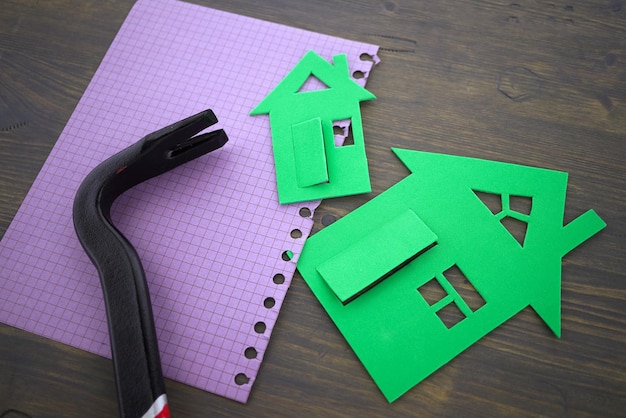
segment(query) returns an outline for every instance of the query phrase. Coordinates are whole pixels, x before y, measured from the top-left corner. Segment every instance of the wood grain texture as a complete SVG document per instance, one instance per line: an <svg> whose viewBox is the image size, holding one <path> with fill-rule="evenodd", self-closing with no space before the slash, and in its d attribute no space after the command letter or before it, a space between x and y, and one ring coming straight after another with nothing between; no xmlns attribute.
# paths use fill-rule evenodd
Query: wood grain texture
<svg viewBox="0 0 626 418"><path fill-rule="evenodd" d="M594 207L609 227L566 256L563 262L563 338L556 339L529 308L488 335L391 405L387 403L301 278L294 278L248 404L244 405L167 380L171 411L181 417L228 416L573 416L578 417L623 416L626 409L626 164L626 0L502 0L478 1L271 0L195 1L212 7L315 31L381 45L381 62L372 72L367 86L379 99L361 105L373 190L370 194L324 201L315 214L315 232L351 211L409 174L389 149L393 146L471 156L562 170L570 173L565 222ZM133 3L129 0L3 0L0 15L0 235L4 233ZM0 324L0 417L110 417L117 413L111 361Z"/></svg>

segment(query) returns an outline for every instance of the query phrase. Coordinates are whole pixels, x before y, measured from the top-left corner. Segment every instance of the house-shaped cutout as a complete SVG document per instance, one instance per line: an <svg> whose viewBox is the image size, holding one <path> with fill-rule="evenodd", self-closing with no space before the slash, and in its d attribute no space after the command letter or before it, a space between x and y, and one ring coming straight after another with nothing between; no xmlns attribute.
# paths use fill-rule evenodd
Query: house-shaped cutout
<svg viewBox="0 0 626 418"><path fill-rule="evenodd" d="M289 203L371 192L360 111L360 101L375 99L375 96L359 85L350 77L346 55L335 55L331 64L310 50L283 80L251 111L251 115L269 114L276 171L278 194L280 203ZM336 146L334 137L333 125L338 122L350 120L353 141L350 145ZM313 89L306 88L313 77L319 88Z"/></svg>
<svg viewBox="0 0 626 418"><path fill-rule="evenodd" d="M561 264L563 256L603 228L605 224L592 209L563 226L567 174L551 170L440 154L394 149L396 154L413 173L380 195L308 239L298 262L299 271L389 401L394 400L484 336L528 306L533 308L555 335L560 336ZM516 219L524 224L522 240L503 219ZM493 207L485 196L494 196L501 201ZM518 206L517 197L521 197L525 205Z"/></svg>

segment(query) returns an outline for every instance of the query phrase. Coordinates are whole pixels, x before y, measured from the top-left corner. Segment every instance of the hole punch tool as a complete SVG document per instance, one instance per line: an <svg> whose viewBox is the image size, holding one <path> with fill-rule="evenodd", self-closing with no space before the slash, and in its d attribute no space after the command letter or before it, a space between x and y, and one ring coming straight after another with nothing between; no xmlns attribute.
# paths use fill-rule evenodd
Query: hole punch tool
<svg viewBox="0 0 626 418"><path fill-rule="evenodd" d="M144 271L139 257L133 246L113 224L110 215L111 207L116 198L129 189L138 184L221 147L229 140L222 128L212 132L198 134L218 121L212 110L206 110L147 135L136 143L107 159L89 173L78 189L73 205L73 220L78 239L99 273L105 301L119 407L121 417L130 418L167 418L169 414L150 299Z"/></svg>

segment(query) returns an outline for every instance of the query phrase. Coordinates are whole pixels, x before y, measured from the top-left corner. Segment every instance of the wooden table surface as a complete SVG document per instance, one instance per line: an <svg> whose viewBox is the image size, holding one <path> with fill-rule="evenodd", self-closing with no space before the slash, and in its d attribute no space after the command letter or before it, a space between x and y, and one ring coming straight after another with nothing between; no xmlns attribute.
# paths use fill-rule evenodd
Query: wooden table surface
<svg viewBox="0 0 626 418"><path fill-rule="evenodd" d="M562 339L555 338L530 307L505 323L392 404L388 404L299 275L294 276L248 404L241 404L168 380L168 396L174 417L228 416L479 416L626 416L626 198L626 0L480 0L476 1L278 0L196 0L212 7L315 31L380 45L381 62L372 72L367 86L379 99L361 105L373 190L370 194L324 201L315 214L315 232L402 180L409 173L389 150L393 146L477 157L565 171L570 174L565 222L593 207L609 226L563 258L562 276ZM4 233L131 7L132 0L3 0L0 6L0 236ZM109 417L117 414L112 361L0 324L0 417Z"/></svg>

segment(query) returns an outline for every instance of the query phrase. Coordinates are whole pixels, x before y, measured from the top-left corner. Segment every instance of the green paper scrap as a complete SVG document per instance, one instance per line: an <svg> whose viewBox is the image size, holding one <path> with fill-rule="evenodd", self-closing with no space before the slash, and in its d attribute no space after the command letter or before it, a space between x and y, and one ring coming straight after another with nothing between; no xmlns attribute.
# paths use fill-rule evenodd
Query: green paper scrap
<svg viewBox="0 0 626 418"><path fill-rule="evenodd" d="M371 192L360 110L360 101L376 99L374 95L356 83L350 76L346 54L334 55L332 65L310 50L282 81L251 111L250 115L269 114L279 200L283 204ZM335 146L333 123L350 120L354 144L342 146ZM317 78L326 88L309 91L300 90L310 77Z"/></svg>
<svg viewBox="0 0 626 418"><path fill-rule="evenodd" d="M351 346L390 403L484 336L528 306L532 307L558 338L561 332L561 264L563 256L606 226L594 211L590 210L563 227L567 173L544 169L470 158L400 149L392 149L412 174L369 202L309 238L298 261L300 273ZM366 284L345 269L362 263L371 267L379 262L392 271L387 275L376 270L384 278L345 304L341 300ZM382 258L388 257L390 251L379 251L385 246L418 252L435 234L437 242L397 268ZM396 243L394 220L402 220L412 234L398 234L399 240L413 235L414 242ZM424 224L426 228L413 227L406 214L411 210ZM368 249L372 234L385 240ZM496 205L490 203L488 197L495 197ZM340 254L341 262L332 261ZM339 285L342 276L346 283Z"/></svg>
<svg viewBox="0 0 626 418"><path fill-rule="evenodd" d="M436 236L411 209L407 209L395 218L390 220L350 246L345 250L324 262L317 267L318 272L342 303L346 303L370 287L417 254L435 242ZM375 253L375 258L369 255Z"/></svg>
<svg viewBox="0 0 626 418"><path fill-rule="evenodd" d="M323 183L329 180L323 140L317 140L323 137L321 121L319 117L292 125L292 132L297 184L299 188L308 187Z"/></svg>

